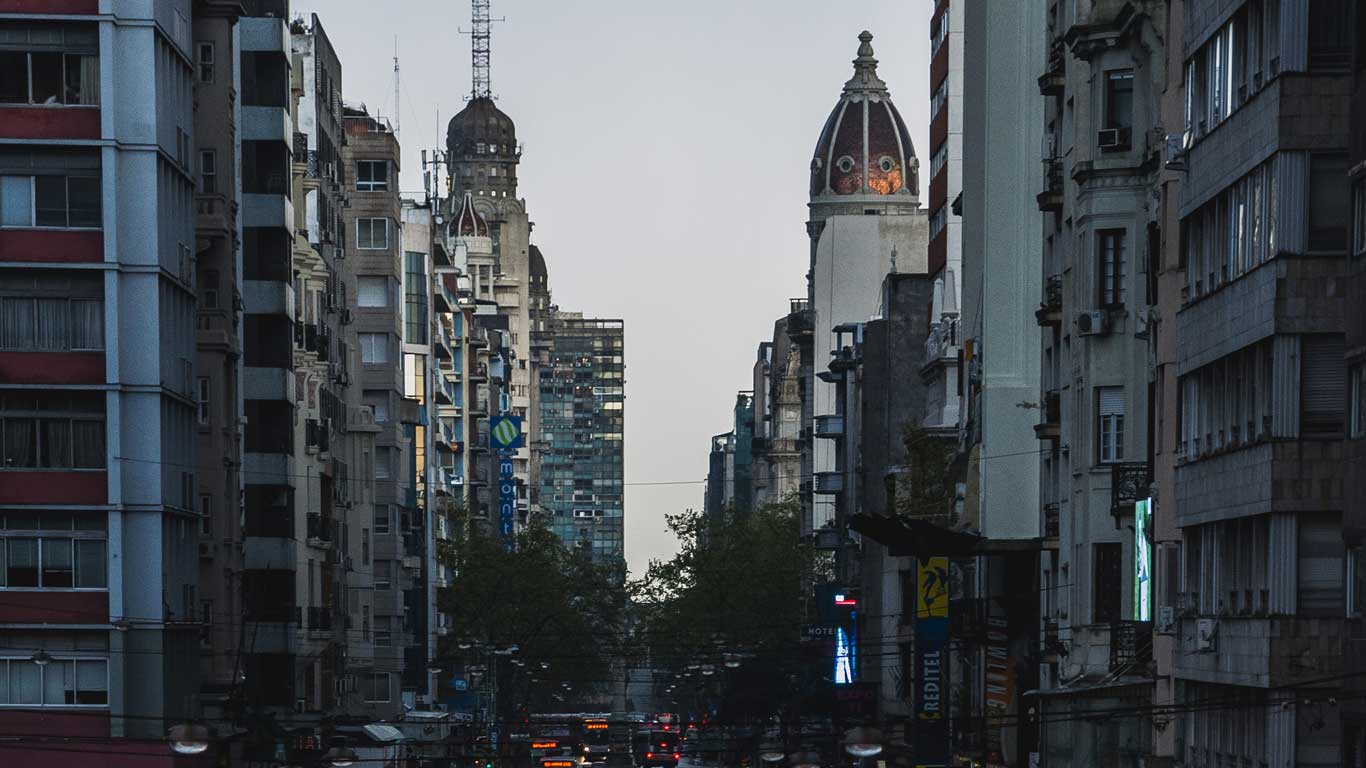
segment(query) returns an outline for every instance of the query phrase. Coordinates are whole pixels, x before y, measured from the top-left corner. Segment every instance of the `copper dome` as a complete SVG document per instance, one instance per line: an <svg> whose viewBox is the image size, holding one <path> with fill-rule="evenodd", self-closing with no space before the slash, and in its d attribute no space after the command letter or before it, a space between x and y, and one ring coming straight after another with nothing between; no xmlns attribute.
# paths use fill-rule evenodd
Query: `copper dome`
<svg viewBox="0 0 1366 768"><path fill-rule="evenodd" d="M915 154L905 123L891 100L886 85L877 75L871 33L864 31L859 36L860 44L854 64L855 74L845 85L840 99L830 114L820 135L811 164L810 194L813 198L824 195L875 195L918 194Z"/></svg>
<svg viewBox="0 0 1366 768"><path fill-rule="evenodd" d="M512 156L516 154L516 143L515 126L511 118L501 111L489 97L471 99L462 111L452 117L448 124L447 141L447 150L453 156L484 154ZM492 145L493 149L476 149L476 145Z"/></svg>

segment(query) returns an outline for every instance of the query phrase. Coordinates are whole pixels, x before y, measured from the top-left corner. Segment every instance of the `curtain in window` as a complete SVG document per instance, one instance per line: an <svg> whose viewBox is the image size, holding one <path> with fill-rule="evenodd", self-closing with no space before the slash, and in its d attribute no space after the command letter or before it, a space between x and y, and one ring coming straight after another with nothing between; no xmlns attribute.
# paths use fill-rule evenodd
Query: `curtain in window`
<svg viewBox="0 0 1366 768"><path fill-rule="evenodd" d="M42 587L47 588L69 588L73 587L72 556L72 539L58 539L46 538L42 540L41 554L42 562Z"/></svg>
<svg viewBox="0 0 1366 768"><path fill-rule="evenodd" d="M39 666L29 661L11 660L9 664L9 674L10 702L14 704L41 704L41 670Z"/></svg>
<svg viewBox="0 0 1366 768"><path fill-rule="evenodd" d="M59 705L67 703L67 691L74 683L74 676L73 661L52 661L41 672L43 680L43 704L50 705Z"/></svg>
<svg viewBox="0 0 1366 768"><path fill-rule="evenodd" d="M0 303L0 348L9 349L29 349L33 347L34 331L34 299L6 297Z"/></svg>
<svg viewBox="0 0 1366 768"><path fill-rule="evenodd" d="M69 418L41 419L40 466L47 468L69 468L71 464L71 422Z"/></svg>
<svg viewBox="0 0 1366 768"><path fill-rule="evenodd" d="M98 56L73 54L68 54L66 58L66 85L65 100L67 104L88 105L97 105L99 101L99 61Z"/></svg>
<svg viewBox="0 0 1366 768"><path fill-rule="evenodd" d="M39 586L38 575L38 548L36 539L9 539L7 543L8 556L7 585L12 588L17 587L35 587Z"/></svg>
<svg viewBox="0 0 1366 768"><path fill-rule="evenodd" d="M68 300L64 298L36 299L35 348L41 351L59 351L68 349L67 333L70 309Z"/></svg>
<svg viewBox="0 0 1366 768"><path fill-rule="evenodd" d="M106 454L103 421L75 419L71 422L73 459L72 466L76 468L103 468L105 464Z"/></svg>
<svg viewBox="0 0 1366 768"><path fill-rule="evenodd" d="M100 350L104 348L103 310L103 301L96 299L75 299L70 302L70 348L74 350Z"/></svg>
<svg viewBox="0 0 1366 768"><path fill-rule="evenodd" d="M84 539L79 539L74 542L75 550L75 587L80 588L103 588L107 587L106 542L102 540Z"/></svg>
<svg viewBox="0 0 1366 768"><path fill-rule="evenodd" d="M31 176L11 176L0 177L0 226L13 227L33 227L33 185Z"/></svg>
<svg viewBox="0 0 1366 768"><path fill-rule="evenodd" d="M75 661L75 698L73 703L87 705L102 705L108 703L108 685L107 662L102 660Z"/></svg>
<svg viewBox="0 0 1366 768"><path fill-rule="evenodd" d="M8 468L30 468L36 466L37 453L36 438L36 420L31 418L19 418L12 417L4 419L4 466Z"/></svg>

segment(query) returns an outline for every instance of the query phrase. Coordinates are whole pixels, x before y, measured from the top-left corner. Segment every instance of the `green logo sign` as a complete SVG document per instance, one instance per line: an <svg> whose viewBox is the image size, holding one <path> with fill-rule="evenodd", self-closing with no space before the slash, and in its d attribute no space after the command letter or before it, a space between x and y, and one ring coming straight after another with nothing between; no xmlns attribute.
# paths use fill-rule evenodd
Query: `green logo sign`
<svg viewBox="0 0 1366 768"><path fill-rule="evenodd" d="M491 418L490 431L490 447L495 450L515 450L522 447L524 439L520 417L506 416L499 416Z"/></svg>

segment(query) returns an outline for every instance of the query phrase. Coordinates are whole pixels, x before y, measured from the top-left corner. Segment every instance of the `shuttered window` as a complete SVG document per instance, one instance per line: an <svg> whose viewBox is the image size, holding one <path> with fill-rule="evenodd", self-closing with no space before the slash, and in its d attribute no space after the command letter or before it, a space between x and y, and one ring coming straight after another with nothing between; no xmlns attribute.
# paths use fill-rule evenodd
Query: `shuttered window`
<svg viewBox="0 0 1366 768"><path fill-rule="evenodd" d="M1350 402L1350 435L1354 438L1366 437L1366 363L1355 365L1351 371L1349 396Z"/></svg>
<svg viewBox="0 0 1366 768"><path fill-rule="evenodd" d="M1344 359L1344 338L1340 335L1304 335L1302 343L1301 384L1302 418L1301 423L1302 434L1335 434L1343 431L1346 400L1346 367Z"/></svg>
<svg viewBox="0 0 1366 768"><path fill-rule="evenodd" d="M1300 517L1298 537L1299 581L1298 614L1304 616L1344 616L1344 546L1337 517L1327 515L1305 515Z"/></svg>
<svg viewBox="0 0 1366 768"><path fill-rule="evenodd" d="M358 278L358 303L359 307L380 308L389 306L389 282L387 278L381 277L363 276Z"/></svg>
<svg viewBox="0 0 1366 768"><path fill-rule="evenodd" d="M1124 444L1125 406L1124 391L1122 387L1100 387L1096 391L1098 414L1097 422L1098 430L1098 459L1101 463L1122 461L1124 457Z"/></svg>

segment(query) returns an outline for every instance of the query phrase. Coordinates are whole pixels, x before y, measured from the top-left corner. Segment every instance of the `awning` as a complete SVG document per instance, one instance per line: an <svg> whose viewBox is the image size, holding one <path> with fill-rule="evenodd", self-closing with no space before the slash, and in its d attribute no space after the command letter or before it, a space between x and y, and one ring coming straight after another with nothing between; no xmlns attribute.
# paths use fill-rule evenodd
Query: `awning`
<svg viewBox="0 0 1366 768"><path fill-rule="evenodd" d="M375 723L363 726L362 729L366 735L376 742L383 743L388 743L400 741L404 739L404 733L398 728L391 725Z"/></svg>
<svg viewBox="0 0 1366 768"><path fill-rule="evenodd" d="M965 532L956 532L929 522L899 515L854 514L847 519L849 528L887 547L891 555L924 557L937 556L966 556L979 553L985 538L979 535Z"/></svg>

